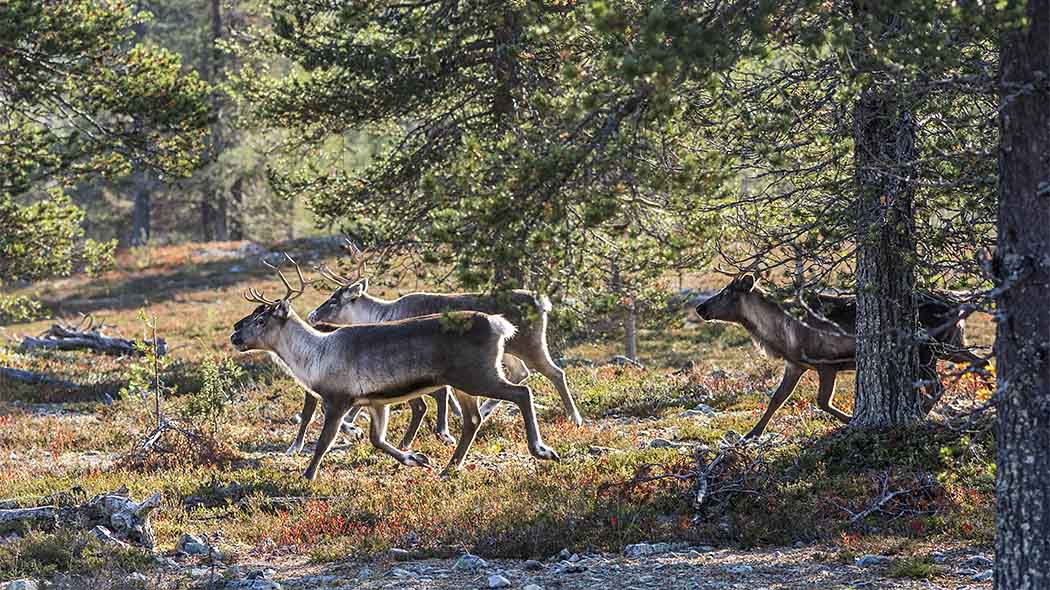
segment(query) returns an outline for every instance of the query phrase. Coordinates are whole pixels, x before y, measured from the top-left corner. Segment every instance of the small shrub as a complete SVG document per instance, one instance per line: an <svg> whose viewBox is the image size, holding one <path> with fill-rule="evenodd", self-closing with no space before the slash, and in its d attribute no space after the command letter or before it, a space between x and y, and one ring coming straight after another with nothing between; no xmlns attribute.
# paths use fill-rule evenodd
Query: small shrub
<svg viewBox="0 0 1050 590"><path fill-rule="evenodd" d="M932 562L929 557L919 556L914 556L894 560L889 566L887 570L887 575L896 578L922 579L927 580L934 578L944 572L942 567Z"/></svg>

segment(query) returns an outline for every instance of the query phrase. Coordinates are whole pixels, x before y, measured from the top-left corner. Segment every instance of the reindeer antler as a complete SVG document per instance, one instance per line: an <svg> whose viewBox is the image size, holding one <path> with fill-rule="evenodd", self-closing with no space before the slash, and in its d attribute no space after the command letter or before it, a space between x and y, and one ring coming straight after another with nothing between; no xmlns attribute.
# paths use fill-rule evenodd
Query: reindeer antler
<svg viewBox="0 0 1050 590"><path fill-rule="evenodd" d="M305 291L306 282L301 269L300 265L285 252L284 257L293 264L297 272L298 277L300 281L300 285L298 289L293 288L279 267L271 264L264 259L262 261L264 265L277 272L279 277L286 288L286 294L279 300L270 300L264 297L257 289L253 288L248 289L243 295L246 300L254 302L262 303L266 305L275 305L283 301L291 301L302 295Z"/></svg>

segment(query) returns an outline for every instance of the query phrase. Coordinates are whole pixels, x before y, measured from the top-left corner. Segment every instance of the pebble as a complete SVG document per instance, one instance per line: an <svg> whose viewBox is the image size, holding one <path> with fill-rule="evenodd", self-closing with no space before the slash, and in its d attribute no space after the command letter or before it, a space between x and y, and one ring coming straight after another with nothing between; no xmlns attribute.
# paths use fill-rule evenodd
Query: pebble
<svg viewBox="0 0 1050 590"><path fill-rule="evenodd" d="M873 555L869 554L858 557L855 561L855 565L862 567L869 567L883 564L889 561L890 557L879 555Z"/></svg>
<svg viewBox="0 0 1050 590"><path fill-rule="evenodd" d="M655 438L649 443L649 447L654 449L663 448L668 448L676 446L673 442L663 438Z"/></svg>
<svg viewBox="0 0 1050 590"><path fill-rule="evenodd" d="M412 560L412 552L404 549L395 547L390 549L388 553L390 557L396 560L401 561Z"/></svg>
<svg viewBox="0 0 1050 590"><path fill-rule="evenodd" d="M505 577L497 574L494 574L489 576L487 580L488 588L496 589L497 588L506 588L511 586L511 582Z"/></svg>
<svg viewBox="0 0 1050 590"><path fill-rule="evenodd" d="M536 584L527 584L521 589L524 590L544 590L542 587Z"/></svg>
<svg viewBox="0 0 1050 590"><path fill-rule="evenodd" d="M737 565L728 567L726 571L731 574L741 575L742 574L748 574L753 572L753 567L749 565Z"/></svg>
<svg viewBox="0 0 1050 590"><path fill-rule="evenodd" d="M361 568L358 572L356 578L359 580L363 580L368 578L372 576L373 572L370 568L366 566Z"/></svg>
<svg viewBox="0 0 1050 590"><path fill-rule="evenodd" d="M972 576L973 581L991 581L994 577L994 569L987 569Z"/></svg>
<svg viewBox="0 0 1050 590"><path fill-rule="evenodd" d="M466 571L475 571L487 567L487 562L483 559L477 556L468 553L460 557L453 566L455 570Z"/></svg>
<svg viewBox="0 0 1050 590"><path fill-rule="evenodd" d="M29 579L19 579L7 583L4 590L38 590L39 586L36 581Z"/></svg>
<svg viewBox="0 0 1050 590"><path fill-rule="evenodd" d="M266 579L256 579L249 588L252 590L282 590L282 585L275 581Z"/></svg>
<svg viewBox="0 0 1050 590"><path fill-rule="evenodd" d="M526 560L523 564L523 569L532 571L542 570L544 566L540 561L529 559L531 560Z"/></svg>
<svg viewBox="0 0 1050 590"><path fill-rule="evenodd" d="M416 574L408 570L401 568L394 568L388 572L388 575L395 577L401 578L405 578L416 577Z"/></svg>

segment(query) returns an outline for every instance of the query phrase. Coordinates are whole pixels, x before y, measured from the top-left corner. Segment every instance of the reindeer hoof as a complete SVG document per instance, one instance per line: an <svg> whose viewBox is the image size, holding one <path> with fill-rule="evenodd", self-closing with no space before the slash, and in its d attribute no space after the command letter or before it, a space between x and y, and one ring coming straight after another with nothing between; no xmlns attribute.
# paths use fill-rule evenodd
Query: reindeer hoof
<svg viewBox="0 0 1050 590"><path fill-rule="evenodd" d="M437 432L437 437L443 442L448 445L456 445L457 441L448 431Z"/></svg>
<svg viewBox="0 0 1050 590"><path fill-rule="evenodd" d="M302 451L303 445L294 443L283 453L287 456L292 456L297 454Z"/></svg>
<svg viewBox="0 0 1050 590"><path fill-rule="evenodd" d="M579 427L583 425L583 418L578 412L574 412L570 417L570 419L575 425L575 426Z"/></svg>
<svg viewBox="0 0 1050 590"><path fill-rule="evenodd" d="M560 457L556 451L545 445L540 445L531 453L537 458L543 460L547 460L560 461Z"/></svg>
<svg viewBox="0 0 1050 590"><path fill-rule="evenodd" d="M408 452L405 456L404 464L407 466L432 467L429 458L424 454L416 452Z"/></svg>
<svg viewBox="0 0 1050 590"><path fill-rule="evenodd" d="M356 440L360 440L364 435L364 431L360 428L348 423L344 422L340 428L343 433L347 436L351 438Z"/></svg>

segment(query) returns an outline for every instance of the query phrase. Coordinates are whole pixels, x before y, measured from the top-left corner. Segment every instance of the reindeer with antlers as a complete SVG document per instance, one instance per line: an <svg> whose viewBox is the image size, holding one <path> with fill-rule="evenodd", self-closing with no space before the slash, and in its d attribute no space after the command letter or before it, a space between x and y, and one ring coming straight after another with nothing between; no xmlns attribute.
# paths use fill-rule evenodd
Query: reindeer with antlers
<svg viewBox="0 0 1050 590"><path fill-rule="evenodd" d="M530 367L551 381L559 393L567 415L577 426L583 422L568 386L564 371L553 362L547 342L548 315L552 308L548 298L526 290L514 290L493 294L471 293L442 294L422 292L411 293L394 300L381 299L368 293L368 279L364 274L366 254L347 239L346 246L357 271L353 277L342 276L323 264L318 269L324 278L337 285L336 291L307 316L311 324L357 325L393 321L451 311L476 311L504 316L519 328L517 335L508 340L502 360L512 381L522 383L530 374ZM448 414L441 408L442 398L448 399L451 392L446 389L444 395L435 395L438 405L439 432L443 426L439 421ZM482 416L486 418L500 402L496 400L488 400L482 407Z"/></svg>
<svg viewBox="0 0 1050 590"><path fill-rule="evenodd" d="M390 404L414 399L441 386L453 386L462 409L463 429L452 457L444 471L445 475L461 466L482 421L476 397L482 396L516 403L524 420L530 453L538 459L558 460L558 454L542 442L529 387L508 381L501 365L505 342L515 334L515 327L501 316L469 311L455 311L386 323L344 327L325 333L316 330L297 315L289 303L304 293L306 283L299 266L285 253L285 258L295 266L301 285L294 289L279 268L273 267L286 289L284 297L272 301L253 288L244 293L247 300L259 304L250 314L236 323L230 341L240 351L267 351L306 390L316 395L325 405L325 424L304 477L314 480L323 456L329 450L346 414L354 407L366 408L371 417L370 442L406 466L430 466L430 460L421 453L399 450L385 440Z"/></svg>
<svg viewBox="0 0 1050 590"><path fill-rule="evenodd" d="M833 405L836 376L839 372L856 370L856 301L852 298L814 293L814 309L803 300L801 304L805 311L801 318L788 313L781 304L759 287L754 275L744 274L735 278L719 292L696 306L695 311L703 320L736 323L747 330L758 348L767 356L784 360L785 366L782 381L773 394L762 417L745 438L761 436L772 416L788 399L806 370L814 370L819 377L817 405L842 422L848 422L852 417ZM940 398L943 389L936 371L937 357L982 367L988 363L966 348L964 319L953 312L955 307L929 294L919 293L918 322L928 335L919 345L920 368L929 391L923 405L928 412Z"/></svg>

